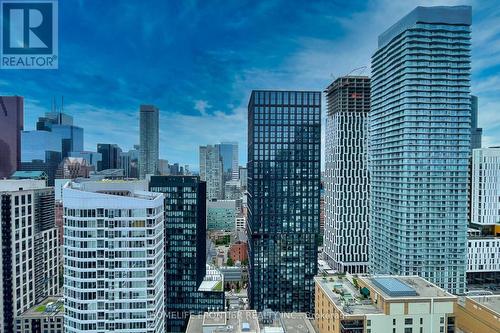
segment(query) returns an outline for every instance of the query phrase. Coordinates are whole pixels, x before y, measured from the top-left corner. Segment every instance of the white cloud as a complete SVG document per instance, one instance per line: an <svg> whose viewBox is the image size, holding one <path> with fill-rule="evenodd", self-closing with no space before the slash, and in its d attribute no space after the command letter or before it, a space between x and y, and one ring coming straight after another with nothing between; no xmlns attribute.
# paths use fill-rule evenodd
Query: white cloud
<svg viewBox="0 0 500 333"><path fill-rule="evenodd" d="M198 111L199 111L201 115L206 116L207 114L207 109L211 108L211 105L205 100L196 100L195 103L194 108Z"/></svg>

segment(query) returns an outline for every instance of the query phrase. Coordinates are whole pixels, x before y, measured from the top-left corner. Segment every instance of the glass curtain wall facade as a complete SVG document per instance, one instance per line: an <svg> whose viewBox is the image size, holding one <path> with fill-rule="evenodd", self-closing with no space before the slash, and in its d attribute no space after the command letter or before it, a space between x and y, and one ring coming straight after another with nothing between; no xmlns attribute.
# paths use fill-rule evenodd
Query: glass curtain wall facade
<svg viewBox="0 0 500 333"><path fill-rule="evenodd" d="M239 170L238 169L239 165L238 156L238 142L223 142L218 145L219 149L219 153L222 159L223 164L224 176L224 180L237 180L239 175L238 174Z"/></svg>
<svg viewBox="0 0 500 333"><path fill-rule="evenodd" d="M211 231L214 230L218 230L233 231L235 226L236 212L236 200L208 200L207 203L207 230Z"/></svg>
<svg viewBox="0 0 500 333"><path fill-rule="evenodd" d="M44 117L39 117L36 126L36 131L45 131L50 132L59 143L59 150L62 154L62 158L68 157L70 152L76 152L83 151L84 141L84 132L83 128L73 125L73 117L61 112L47 112ZM32 144L36 144L40 145L40 149L43 149L43 141L38 143L36 139ZM49 148L45 150L53 150Z"/></svg>
<svg viewBox="0 0 500 333"><path fill-rule="evenodd" d="M110 169L116 169L120 168L121 164L120 155L122 151L118 145L114 144L106 144L102 143L97 145L97 152L101 154L101 160L97 162L97 171L100 171Z"/></svg>
<svg viewBox="0 0 500 333"><path fill-rule="evenodd" d="M140 105L140 126L139 167L140 179L144 179L149 174L153 175L157 174L158 169L159 151L159 109L152 105Z"/></svg>
<svg viewBox="0 0 500 333"><path fill-rule="evenodd" d="M467 212L468 208L467 195L471 129L470 71L470 38L471 8L467 6L450 7L418 7L381 35L378 47L372 58L372 87L369 134L370 200L371 269L376 273L386 273L400 275L419 275L453 293L463 293L465 288Z"/></svg>
<svg viewBox="0 0 500 333"><path fill-rule="evenodd" d="M224 292L199 290L206 273L206 183L195 176L152 176L148 187L151 191L164 193L165 215L165 294L166 332L185 332L190 314L199 314L209 310L224 310Z"/></svg>
<svg viewBox="0 0 500 333"><path fill-rule="evenodd" d="M249 245L249 295L251 308L260 311L266 308L283 312L312 312L314 307L314 283L313 278L317 272L317 246L319 238L320 166L320 136L321 92L280 91L252 91L248 107L248 203L249 215L247 229Z"/></svg>
<svg viewBox="0 0 500 333"><path fill-rule="evenodd" d="M223 161L221 156L219 147L216 145L208 145L204 146L199 146L200 176L201 180L206 182L207 192L207 199L210 200L224 199L224 178Z"/></svg>

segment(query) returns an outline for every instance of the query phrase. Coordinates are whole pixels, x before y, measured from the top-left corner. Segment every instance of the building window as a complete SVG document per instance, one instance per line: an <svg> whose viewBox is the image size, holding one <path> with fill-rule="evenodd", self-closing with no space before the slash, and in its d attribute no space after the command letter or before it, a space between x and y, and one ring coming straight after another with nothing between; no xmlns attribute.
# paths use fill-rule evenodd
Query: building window
<svg viewBox="0 0 500 333"><path fill-rule="evenodd" d="M405 325L412 325L413 323L413 322L412 318L405 318Z"/></svg>
<svg viewBox="0 0 500 333"><path fill-rule="evenodd" d="M408 327L404 329L404 333L412 333L412 328L410 327Z"/></svg>
<svg viewBox="0 0 500 333"><path fill-rule="evenodd" d="M396 325L396 319L393 319L393 325Z"/></svg>

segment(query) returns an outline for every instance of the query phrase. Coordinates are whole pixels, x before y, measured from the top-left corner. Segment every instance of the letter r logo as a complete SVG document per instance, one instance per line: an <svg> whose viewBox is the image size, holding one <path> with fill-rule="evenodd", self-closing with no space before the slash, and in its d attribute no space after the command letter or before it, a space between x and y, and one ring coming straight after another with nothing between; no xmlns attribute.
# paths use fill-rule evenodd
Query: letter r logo
<svg viewBox="0 0 500 333"><path fill-rule="evenodd" d="M2 10L3 30L2 35L3 43L3 54L51 54L53 46L53 5L50 1L46 2L22 2L6 1L2 3Z"/></svg>

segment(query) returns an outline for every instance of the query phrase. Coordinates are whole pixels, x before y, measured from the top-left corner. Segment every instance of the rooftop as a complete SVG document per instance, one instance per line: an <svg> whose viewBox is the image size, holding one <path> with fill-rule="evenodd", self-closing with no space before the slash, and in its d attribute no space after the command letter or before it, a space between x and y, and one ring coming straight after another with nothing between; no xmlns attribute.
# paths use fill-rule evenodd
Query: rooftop
<svg viewBox="0 0 500 333"><path fill-rule="evenodd" d="M0 179L0 192L7 191L7 192L14 191L32 190L37 189L42 189L47 187L45 180L25 179Z"/></svg>
<svg viewBox="0 0 500 333"><path fill-rule="evenodd" d="M383 276L361 275L357 276L336 274L322 277L315 277L315 281L323 290L333 303L347 315L361 315L383 313L372 301L368 294L363 293L358 286L358 282L362 282L366 285L373 289L386 300L397 299L403 299L438 298L457 298L444 290L418 276Z"/></svg>
<svg viewBox="0 0 500 333"><path fill-rule="evenodd" d="M435 24L439 23L443 24L464 25L471 25L471 6L438 6L426 7L418 6L408 14L394 24L379 36L378 41L378 48L380 49L389 44L392 39L402 33L405 29L413 27L417 22L421 22Z"/></svg>
<svg viewBox="0 0 500 333"><path fill-rule="evenodd" d="M206 264L206 271L204 279L200 285L198 289L200 291L218 291L223 292L223 274L216 268L208 264Z"/></svg>
<svg viewBox="0 0 500 333"><path fill-rule="evenodd" d="M199 285L201 286L197 289L200 291L222 291L223 284L222 281L205 281L205 280Z"/></svg>
<svg viewBox="0 0 500 333"><path fill-rule="evenodd" d="M361 279L378 291L387 299L396 298L406 298L447 297L454 298L455 296L426 280L417 276L360 276L359 278Z"/></svg>
<svg viewBox="0 0 500 333"><path fill-rule="evenodd" d="M185 333L193 333L206 332L217 333L221 332L228 333L239 333L246 332L251 333L260 332L257 312L254 310L248 310L244 311L218 312L207 312L202 315L194 315L190 316L189 322Z"/></svg>
<svg viewBox="0 0 500 333"><path fill-rule="evenodd" d="M147 191L147 183L144 181L135 181L113 180L98 180L96 181L89 181L80 183L74 182L69 182L65 184L64 188L82 191L107 195L115 195L135 198L139 199L152 200L163 194Z"/></svg>
<svg viewBox="0 0 500 333"><path fill-rule="evenodd" d="M47 174L43 171L16 171L11 175L11 179L47 179Z"/></svg>
<svg viewBox="0 0 500 333"><path fill-rule="evenodd" d="M263 324L263 333L312 333L316 332L310 320L305 313L281 313L275 317L272 323L267 323Z"/></svg>
<svg viewBox="0 0 500 333"><path fill-rule="evenodd" d="M201 332L210 333L255 333L259 332L266 333L315 333L316 331L305 313L273 313L271 320L263 320L271 318L263 313L258 313L254 310L238 310L240 311L216 312L207 312L202 315L193 315L190 317L186 333L197 333Z"/></svg>
<svg viewBox="0 0 500 333"><path fill-rule="evenodd" d="M124 174L124 170L122 169L104 169L106 170L96 171L91 174L95 175L99 175L110 176L110 175L117 176L123 176Z"/></svg>
<svg viewBox="0 0 500 333"><path fill-rule="evenodd" d="M147 184L140 181L90 181L81 183L69 182L65 184L62 190L62 196L65 207L69 208L86 209L105 208L103 209L137 209L154 208L156 212L155 214L159 214L158 208L163 207L164 195L161 193L149 192L143 189Z"/></svg>
<svg viewBox="0 0 500 333"><path fill-rule="evenodd" d="M49 296L37 305L29 309L21 315L21 317L38 318L50 317L58 315L63 316L64 314L64 302L62 297L54 296Z"/></svg>
<svg viewBox="0 0 500 333"><path fill-rule="evenodd" d="M500 315L500 295L493 295L489 296L478 296L468 297L471 299L489 309L495 312Z"/></svg>
<svg viewBox="0 0 500 333"><path fill-rule="evenodd" d="M345 313L349 315L354 315L377 314L382 312L376 305L372 303L371 299L362 295L361 294L356 286L344 276L340 275L332 275L325 277L315 277L315 281L323 290L335 305Z"/></svg>

